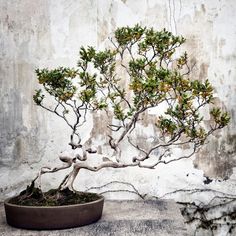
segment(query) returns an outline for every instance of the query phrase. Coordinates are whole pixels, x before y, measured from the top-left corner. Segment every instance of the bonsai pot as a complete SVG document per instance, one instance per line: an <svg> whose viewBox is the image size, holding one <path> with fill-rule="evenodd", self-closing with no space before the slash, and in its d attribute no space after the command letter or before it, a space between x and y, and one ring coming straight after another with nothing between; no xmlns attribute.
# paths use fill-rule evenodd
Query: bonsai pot
<svg viewBox="0 0 236 236"><path fill-rule="evenodd" d="M11 198L7 199L4 203L5 210L7 222L10 225L18 228L33 229L37 230L56 229L61 229L77 227L87 225L93 223L97 221L101 218L103 207L104 201L104 197L100 196L98 200L82 204L67 205L61 206L30 206L18 205L10 203Z"/></svg>

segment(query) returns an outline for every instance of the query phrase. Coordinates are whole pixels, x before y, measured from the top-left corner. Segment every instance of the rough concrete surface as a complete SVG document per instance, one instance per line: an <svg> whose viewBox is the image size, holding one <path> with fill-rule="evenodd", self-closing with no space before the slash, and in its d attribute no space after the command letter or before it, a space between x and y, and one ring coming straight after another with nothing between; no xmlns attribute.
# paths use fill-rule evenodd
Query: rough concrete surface
<svg viewBox="0 0 236 236"><path fill-rule="evenodd" d="M101 49L108 44L107 39L115 28L128 25L132 26L137 23L157 29L165 28L176 34L183 35L187 40L183 49L188 52L191 64L196 63L192 76L201 80L209 79L215 89L215 97L219 106L228 110L232 118L230 126L216 134L194 160L186 160L176 164L158 167L156 171L149 171L134 169L128 169L124 171L108 170L96 175L89 174L85 171L80 174L82 180L75 183L80 190L89 187L104 184L111 180L130 181L143 192L158 196L177 189L197 187L201 189L204 179L204 174L210 177L225 179L230 178L235 174L233 169L236 165L236 118L236 79L236 25L235 21L236 1L204 0L176 1L148 0L77 0L40 1L22 0L0 0L0 139L0 200L17 193L26 186L42 165L53 165L57 160L57 154L67 148L69 139L69 131L65 124L57 117L50 114L35 106L32 100L32 96L37 85L34 69L43 67L54 68L62 65L74 67L77 63L79 48L83 45L91 45ZM103 115L97 114L88 120L88 124L80 130L84 141L89 140L90 133L93 137L93 142L101 148L105 145L101 137L104 131L102 124L106 127L105 123L106 119ZM145 120L145 129L135 138L142 143L154 135L152 127L148 124L156 117L151 117ZM46 180L42 183L49 188L55 186L64 175L60 173L55 177ZM229 180L224 186L225 193L235 188ZM113 198L133 198L123 193L117 193ZM222 186L211 182L211 187L222 190ZM124 146L127 156L131 155L128 146Z"/></svg>
<svg viewBox="0 0 236 236"><path fill-rule="evenodd" d="M3 205L1 205L0 212L0 236L19 236L23 235L28 236L65 236L69 235L88 236L161 236L173 235L184 236L192 235L187 229L177 204L172 201L105 201L104 209L102 218L96 223L83 227L63 230L45 231L36 231L17 229L7 225L5 219L5 215Z"/></svg>

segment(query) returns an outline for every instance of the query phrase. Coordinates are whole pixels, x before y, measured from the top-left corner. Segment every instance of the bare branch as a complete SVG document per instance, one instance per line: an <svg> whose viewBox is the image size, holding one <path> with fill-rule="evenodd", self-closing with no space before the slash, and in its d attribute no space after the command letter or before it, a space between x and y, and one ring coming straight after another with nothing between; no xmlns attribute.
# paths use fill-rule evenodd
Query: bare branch
<svg viewBox="0 0 236 236"><path fill-rule="evenodd" d="M162 153L158 159L158 161L150 165L145 165L141 163L139 163L139 167L143 168L147 168L154 169L157 165L162 164L169 164L169 163L178 161L183 159L187 159L191 157L195 154L197 150L196 146L194 146L194 148L192 152L188 155L183 156L169 160L161 160L163 156L164 157L167 151L169 150L165 150L163 154ZM138 160L139 162L139 159Z"/></svg>
<svg viewBox="0 0 236 236"><path fill-rule="evenodd" d="M127 192L131 193L136 194L141 198L144 199L146 195L147 194L142 195L133 184L127 182L119 181L112 181L108 183L98 187L91 187L87 189L86 188L86 192L92 190L99 190L103 188L107 187L114 184L119 184L127 186L132 188L132 190L123 189L115 190L110 190L99 192L99 194L103 194L113 192Z"/></svg>
<svg viewBox="0 0 236 236"><path fill-rule="evenodd" d="M41 167L41 168L38 174L33 180L32 182L35 182L39 177L39 188L41 188L41 176L46 173L52 173L69 168L76 162L76 158L72 158L67 156L61 155L59 155L59 159L64 163L62 166L51 168L53 167L44 166L46 167Z"/></svg>

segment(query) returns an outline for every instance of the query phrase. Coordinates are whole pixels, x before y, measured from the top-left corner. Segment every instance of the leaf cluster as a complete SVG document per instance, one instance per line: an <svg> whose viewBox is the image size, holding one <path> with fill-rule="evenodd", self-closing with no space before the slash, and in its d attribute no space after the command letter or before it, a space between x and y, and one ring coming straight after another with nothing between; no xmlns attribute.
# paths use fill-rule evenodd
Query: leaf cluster
<svg viewBox="0 0 236 236"><path fill-rule="evenodd" d="M64 102L73 97L76 92L77 89L75 85L73 85L72 79L74 79L77 75L77 70L69 68L59 67L59 68L51 70L47 69L36 69L36 73L38 80L39 84L42 84L45 90L52 96L53 96L59 100ZM34 96L34 99L37 105L41 104L42 101L44 97L41 95L41 91L38 90Z"/></svg>

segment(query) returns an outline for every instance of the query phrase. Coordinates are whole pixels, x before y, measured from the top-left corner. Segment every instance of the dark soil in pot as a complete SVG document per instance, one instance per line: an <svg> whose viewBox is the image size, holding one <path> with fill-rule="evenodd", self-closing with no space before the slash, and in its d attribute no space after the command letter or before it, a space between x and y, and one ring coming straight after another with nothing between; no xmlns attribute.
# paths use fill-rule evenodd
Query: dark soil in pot
<svg viewBox="0 0 236 236"><path fill-rule="evenodd" d="M102 214L104 201L103 197L94 193L74 192L67 189L60 191L56 189L43 193L32 185L29 186L17 196L6 200L4 204L6 215L7 223L12 226L19 228L43 230L47 229L62 229L82 226L93 223L100 219Z"/></svg>
<svg viewBox="0 0 236 236"><path fill-rule="evenodd" d="M9 203L18 205L31 206L61 206L66 205L81 204L90 202L95 201L102 197L94 193L78 192L73 192L68 189L60 190L56 189L52 189L48 191L43 193L39 188L35 188L33 184L29 185L27 189L23 191L17 196L12 198L9 202Z"/></svg>

